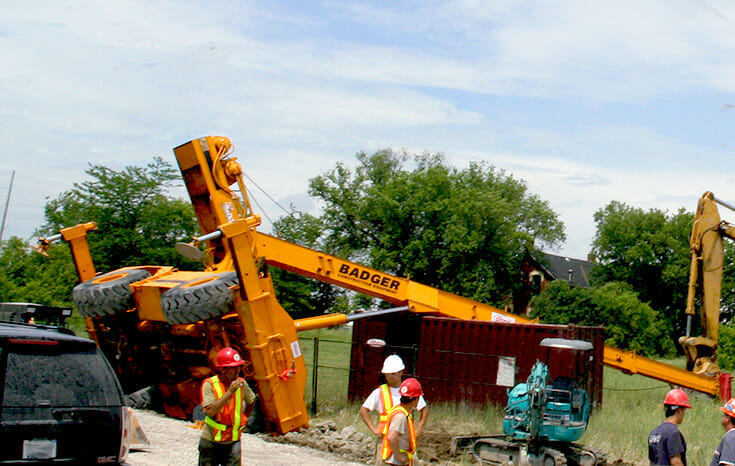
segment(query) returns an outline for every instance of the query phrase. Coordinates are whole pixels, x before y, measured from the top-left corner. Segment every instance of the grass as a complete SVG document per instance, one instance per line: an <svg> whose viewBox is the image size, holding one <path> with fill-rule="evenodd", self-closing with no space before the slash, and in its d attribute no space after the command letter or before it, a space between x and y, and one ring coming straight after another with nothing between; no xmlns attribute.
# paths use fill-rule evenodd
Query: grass
<svg viewBox="0 0 735 466"><path fill-rule="evenodd" d="M80 316L76 311L66 320L67 327L74 331L77 336L88 337L88 335L84 318Z"/></svg>
<svg viewBox="0 0 735 466"><path fill-rule="evenodd" d="M663 421L663 399L670 388L668 384L638 375L629 376L609 367L604 370L604 383L603 406L593 414L588 428L581 441L608 452L610 459L622 459L627 462L638 464L648 464L647 453L647 438L650 431ZM683 423L679 427L687 442L688 448L687 454L688 464L699 465L709 464L713 453L724 432L720 424L721 413L717 408L722 404L718 399L694 392L689 394L692 409L688 411ZM675 365L682 365L683 360L673 361Z"/></svg>
<svg viewBox="0 0 735 466"><path fill-rule="evenodd" d="M648 465L647 440L649 432L664 420L663 399L671 387L666 383L638 375L627 375L617 370L605 367L604 372L603 404L593 412L588 428L580 442L607 452L610 463L621 459L625 464ZM311 406L311 382L313 354L313 337L319 337L318 410L315 421L330 419L341 428L350 425L367 434L367 430L358 415L360 403L349 403L347 399L347 382L349 371L349 351L350 331L323 329L300 334L302 347L310 374L306 394L307 406ZM725 432L720 425L721 412L717 409L721 404L718 399L694 392L689 394L692 409L688 410L684 422L679 426L688 444L688 464L697 465L709 464L714 450ZM502 433L502 409L494 406L482 407L444 403L432 403L429 399L431 414L425 431L446 433L446 436ZM684 363L683 359L666 362L682 367Z"/></svg>
<svg viewBox="0 0 735 466"><path fill-rule="evenodd" d="M338 328L322 329L300 332L299 337L303 356L308 371L305 398L307 406L311 407L313 402L314 354L314 348L318 341L318 361L316 398L318 410L338 411L343 407L348 405L348 385L350 365L350 354L352 333L350 329Z"/></svg>

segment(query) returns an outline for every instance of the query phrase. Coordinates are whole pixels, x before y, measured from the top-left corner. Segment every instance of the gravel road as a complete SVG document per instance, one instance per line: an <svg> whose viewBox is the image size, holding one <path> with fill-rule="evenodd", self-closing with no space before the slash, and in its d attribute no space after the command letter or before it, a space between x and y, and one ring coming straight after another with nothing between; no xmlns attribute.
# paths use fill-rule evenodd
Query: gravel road
<svg viewBox="0 0 735 466"><path fill-rule="evenodd" d="M173 419L152 411L142 410L133 410L136 417L151 445L140 451L132 451L128 457L128 464L132 466L149 466L196 465L198 460L197 446L201 431L193 427L191 422ZM264 466L286 466L294 464L320 466L338 465L353 466L364 466L364 463L349 462L327 453L306 447L267 442L255 435L245 434L241 440L243 465Z"/></svg>

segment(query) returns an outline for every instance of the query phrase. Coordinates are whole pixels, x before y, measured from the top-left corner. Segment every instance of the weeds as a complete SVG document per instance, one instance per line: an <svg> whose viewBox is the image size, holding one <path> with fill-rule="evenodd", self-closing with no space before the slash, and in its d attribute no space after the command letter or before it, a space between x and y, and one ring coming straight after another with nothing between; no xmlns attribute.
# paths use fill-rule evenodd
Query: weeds
<svg viewBox="0 0 735 466"><path fill-rule="evenodd" d="M649 432L664 420L663 399L671 387L666 383L638 375L627 375L617 370L605 367L604 373L603 405L594 409L588 428L579 442L607 452L610 463L620 460L626 464L639 465L648 465L647 440ZM310 339L314 336L320 336L319 386L318 401L319 412L314 420L331 419L341 428L350 425L364 433L368 432L358 414L360 403L347 401L347 383L349 363L349 353L343 344L331 344L323 340L344 339L344 334L323 332L318 335L310 335L301 342L307 362L311 364ZM485 407L447 403L433 403L429 399L430 417L426 427L427 432L446 434L447 443L452 436L494 434L502 433L503 407L491 406ZM724 432L720 424L721 412L717 409L721 404L720 400L695 392L689 392L692 409L688 410L685 420L679 427L686 439L688 464L705 465L711 461L712 455ZM311 381L308 381L306 399L310 400ZM681 367L684 360L666 361ZM331 368L322 368L323 363Z"/></svg>

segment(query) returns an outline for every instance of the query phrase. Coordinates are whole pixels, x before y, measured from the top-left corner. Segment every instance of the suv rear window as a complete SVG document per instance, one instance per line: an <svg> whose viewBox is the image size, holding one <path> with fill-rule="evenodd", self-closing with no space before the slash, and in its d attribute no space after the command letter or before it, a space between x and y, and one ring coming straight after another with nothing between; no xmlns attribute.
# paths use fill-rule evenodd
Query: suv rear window
<svg viewBox="0 0 735 466"><path fill-rule="evenodd" d="M103 356L94 348L71 352L58 352L64 345L57 347L47 347L15 345L5 349L7 358L2 402L3 408L3 417L11 412L19 414L15 408L41 408L45 406L60 407L106 407L120 405L121 396L117 389L117 383Z"/></svg>

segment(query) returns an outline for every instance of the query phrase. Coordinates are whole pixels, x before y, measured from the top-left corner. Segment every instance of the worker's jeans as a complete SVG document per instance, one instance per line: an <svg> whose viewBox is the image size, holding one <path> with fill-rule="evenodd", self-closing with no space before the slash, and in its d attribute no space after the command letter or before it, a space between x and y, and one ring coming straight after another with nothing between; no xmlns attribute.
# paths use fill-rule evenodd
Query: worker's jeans
<svg viewBox="0 0 735 466"><path fill-rule="evenodd" d="M241 466L241 451L240 442L222 443L216 443L204 439L200 439L199 446L199 466Z"/></svg>

